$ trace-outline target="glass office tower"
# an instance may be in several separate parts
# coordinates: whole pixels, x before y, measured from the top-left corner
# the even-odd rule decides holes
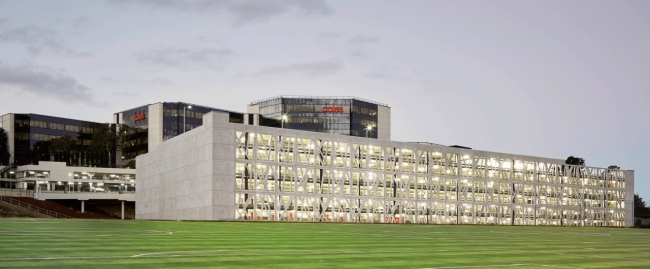
[[[248,114],[259,114],[261,117],[259,125],[264,126],[270,126],[309,131],[373,138],[389,139],[390,119],[390,108],[384,104],[352,97],[313,97],[291,96],[278,96],[249,104]]]

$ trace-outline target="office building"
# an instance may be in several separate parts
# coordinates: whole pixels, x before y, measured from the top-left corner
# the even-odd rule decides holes
[[[93,134],[98,127],[103,126],[108,126],[108,124],[36,114],[9,113],[4,115],[0,116],[0,128],[2,128],[7,132],[8,138],[9,150],[11,155],[10,162],[19,165],[37,164],[39,160],[48,161],[58,159],[62,161],[66,161],[73,165],[82,166],[92,166],[115,167],[116,163],[116,158],[115,154],[98,158],[94,158],[94,156],[85,156],[84,151],[91,143]],[[66,160],[61,156],[57,156],[53,152],[51,155],[46,147],[39,150],[33,150],[35,145],[40,142],[46,142],[56,138],[64,137],[69,136],[77,140],[78,145],[78,155],[74,156],[65,156]]]
[[[355,97],[296,96],[279,96],[249,103],[247,110],[249,121],[255,121],[254,115],[259,115],[263,118],[257,121],[255,125],[279,127],[283,128],[362,137],[376,138],[390,140],[390,116],[391,110],[388,105]]]
[[[219,111],[229,113],[229,121],[235,123],[243,123],[244,114],[210,107],[179,102],[160,102],[158,103],[150,104],[116,113],[113,116],[113,122],[119,127],[121,132],[126,132],[125,139],[122,150],[121,155],[125,161],[132,159],[139,155],[154,149],[162,142],[199,126],[201,126],[203,115],[211,111]]]

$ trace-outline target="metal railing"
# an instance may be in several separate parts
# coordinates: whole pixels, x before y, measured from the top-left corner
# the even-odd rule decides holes
[[[13,163],[11,163],[6,166],[2,167],[0,170],[0,176],[3,175],[11,169],[15,169],[17,166]]]
[[[52,211],[35,206],[12,198],[0,195],[0,201],[2,201],[28,209],[39,213],[51,216],[57,218],[72,218],[72,217]]]
[[[33,198],[34,196],[34,190],[20,189],[0,188],[0,196],[11,197],[28,197]]]

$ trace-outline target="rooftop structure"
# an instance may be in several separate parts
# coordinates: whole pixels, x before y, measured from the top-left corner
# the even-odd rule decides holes
[[[247,112],[252,115],[260,115],[265,119],[269,119],[275,122],[269,123],[262,121],[258,125],[279,127],[283,128],[363,137],[385,139],[390,140],[390,121],[391,109],[385,104],[354,97],[306,96],[278,96],[254,102],[248,105]]]

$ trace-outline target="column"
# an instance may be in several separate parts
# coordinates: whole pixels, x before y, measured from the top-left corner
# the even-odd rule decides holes
[[[124,220],[124,201],[121,201],[121,219]]]
[[[81,213],[84,213],[85,205],[85,200],[81,200]]]

